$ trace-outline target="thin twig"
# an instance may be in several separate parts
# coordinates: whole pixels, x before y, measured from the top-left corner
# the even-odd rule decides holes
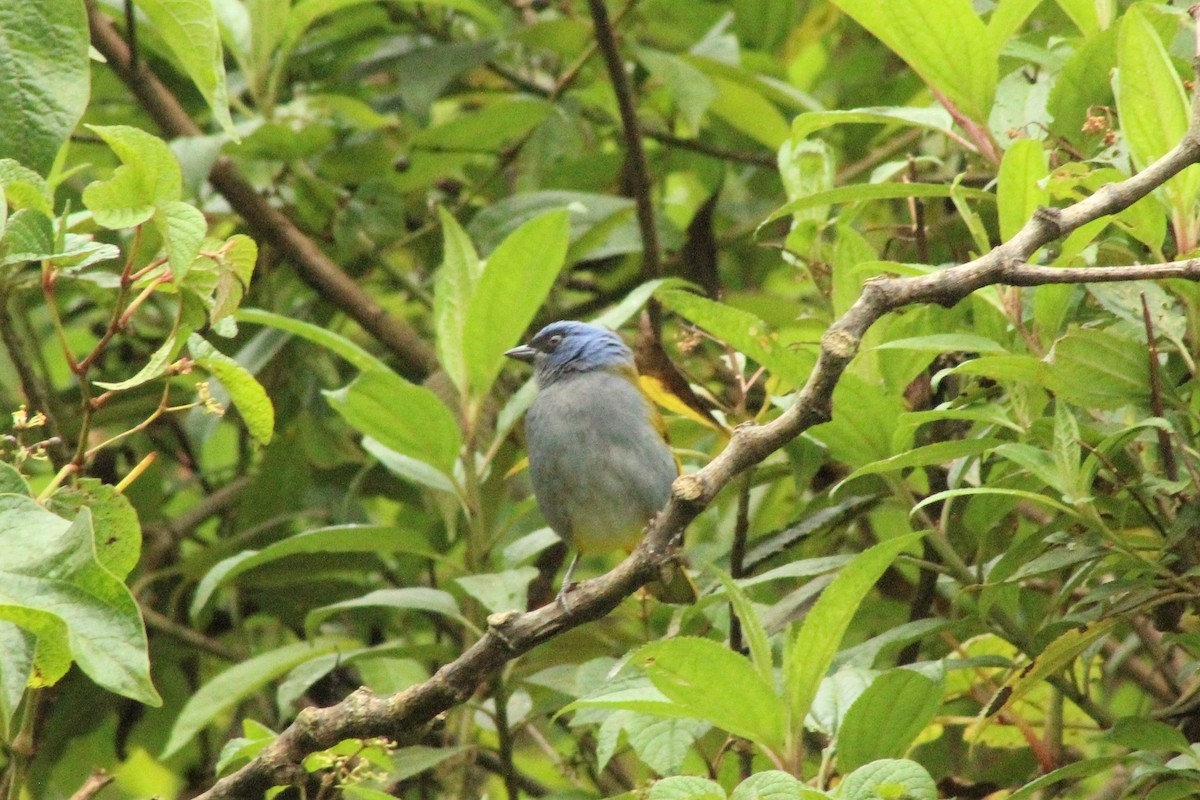
[[[197,649],[234,663],[240,663],[248,657],[248,653],[243,650],[226,645],[178,622],[148,606],[143,605],[140,610],[148,627],[178,640]]]
[[[636,203],[637,218],[643,246],[643,275],[646,280],[661,275],[661,255],[653,210],[652,187],[633,95],[623,61],[619,52],[613,27],[603,0],[588,0],[594,27],[594,32],[597,44],[602,53],[616,97],[620,114],[626,148],[630,190]]]
[[[755,153],[728,149],[713,145],[702,139],[692,139],[679,137],[663,131],[647,130],[642,133],[647,138],[653,139],[669,146],[688,150],[723,160],[777,169],[777,161],[773,155]]]
[[[104,769],[93,771],[78,790],[70,796],[69,800],[92,800],[98,793],[115,780],[115,776],[110,775]]]
[[[1147,338],[1147,351],[1151,410],[1157,418],[1164,418],[1165,414],[1162,399],[1162,391],[1159,359],[1152,318],[1146,296],[1143,291],[1140,296],[1143,313],[1143,321]],[[1165,475],[1172,483],[1178,479],[1178,472],[1170,432],[1160,427],[1156,429],[1160,461]]]

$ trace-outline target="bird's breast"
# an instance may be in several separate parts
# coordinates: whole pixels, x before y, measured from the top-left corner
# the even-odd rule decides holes
[[[583,552],[629,549],[637,543],[647,522],[667,501],[677,470],[671,451],[651,421],[651,410],[638,388],[621,375],[604,372],[579,374],[540,390],[527,418],[526,433],[531,479],[538,503],[549,524],[561,536]]]

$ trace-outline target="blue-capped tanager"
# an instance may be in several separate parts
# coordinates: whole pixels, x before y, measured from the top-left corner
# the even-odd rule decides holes
[[[524,422],[532,486],[538,505],[550,527],[576,551],[565,576],[558,600],[569,611],[566,597],[579,554],[623,549],[629,552],[638,544],[647,525],[668,500],[679,468],[665,437],[665,427],[656,408],[640,389],[632,351],[615,331],[577,321],[559,321],[546,326],[527,343],[507,351],[506,356],[533,364],[538,391]],[[669,564],[647,588],[665,602],[692,602],[696,587],[677,564]]]

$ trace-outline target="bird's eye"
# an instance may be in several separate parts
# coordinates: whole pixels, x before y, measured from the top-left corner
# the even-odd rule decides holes
[[[548,351],[553,351],[562,341],[564,337],[560,334],[553,334],[546,342],[546,347]]]

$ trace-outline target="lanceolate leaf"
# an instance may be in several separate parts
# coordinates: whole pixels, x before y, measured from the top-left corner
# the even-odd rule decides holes
[[[402,529],[388,526],[344,525],[308,531],[277,542],[259,550],[244,551],[219,562],[201,579],[193,597],[190,612],[193,617],[199,616],[207,607],[216,589],[233,581],[236,577],[253,569],[290,556],[314,553],[393,552],[418,552],[422,555],[432,556],[415,547],[410,534]]]
[[[429,389],[408,382],[389,370],[368,370],[341,390],[323,392],[331,406],[354,428],[392,450],[424,462],[448,475],[452,474],[461,443],[461,434],[457,421],[447,406]]]
[[[443,261],[438,273],[434,291],[434,320],[436,328],[436,346],[440,363],[464,396],[468,388],[464,347],[467,314],[483,266],[470,239],[452,215],[443,209],[438,208],[443,234]]]
[[[1136,166],[1143,168],[1164,154],[1182,139],[1188,128],[1190,114],[1188,101],[1181,82],[1159,36],[1140,7],[1134,6],[1123,16],[1118,43],[1118,76],[1114,85],[1122,130],[1127,138]],[[1200,173],[1192,166],[1163,186],[1176,210],[1187,210],[1194,202],[1200,182]]]
[[[921,534],[913,533],[878,544],[863,552],[844,568],[823,592],[788,645],[785,667],[785,690],[791,728],[798,728],[808,711],[821,679],[825,676],[847,628],[867,594],[900,552],[920,539]]]
[[[1120,621],[1116,617],[1091,623],[1082,624],[1070,629],[1048,645],[1044,651],[1009,678],[986,706],[969,730],[971,738],[976,740],[1005,708],[1009,708],[1049,677],[1059,674],[1070,666],[1090,645],[1116,628]]]
[[[234,134],[234,127],[230,113],[221,42],[212,0],[137,0],[136,5],[145,12],[210,107],[217,121],[226,132]]]
[[[299,642],[268,651],[227,669],[205,684],[190,698],[179,713],[160,758],[168,758],[190,742],[201,730],[271,681],[282,676],[300,663],[336,651],[339,646],[339,641],[326,639],[312,642]]]
[[[678,637],[645,645],[633,655],[633,662],[642,666],[656,687],[685,713],[755,742],[777,753],[781,752],[784,739],[784,709],[772,686],[744,656],[733,652],[724,644],[706,639]]]
[[[490,255],[475,288],[466,317],[463,346],[473,397],[481,397],[489,391],[504,362],[504,351],[516,345],[543,303],[563,266],[568,244],[568,212],[556,211],[538,217],[523,225],[507,237]]]

